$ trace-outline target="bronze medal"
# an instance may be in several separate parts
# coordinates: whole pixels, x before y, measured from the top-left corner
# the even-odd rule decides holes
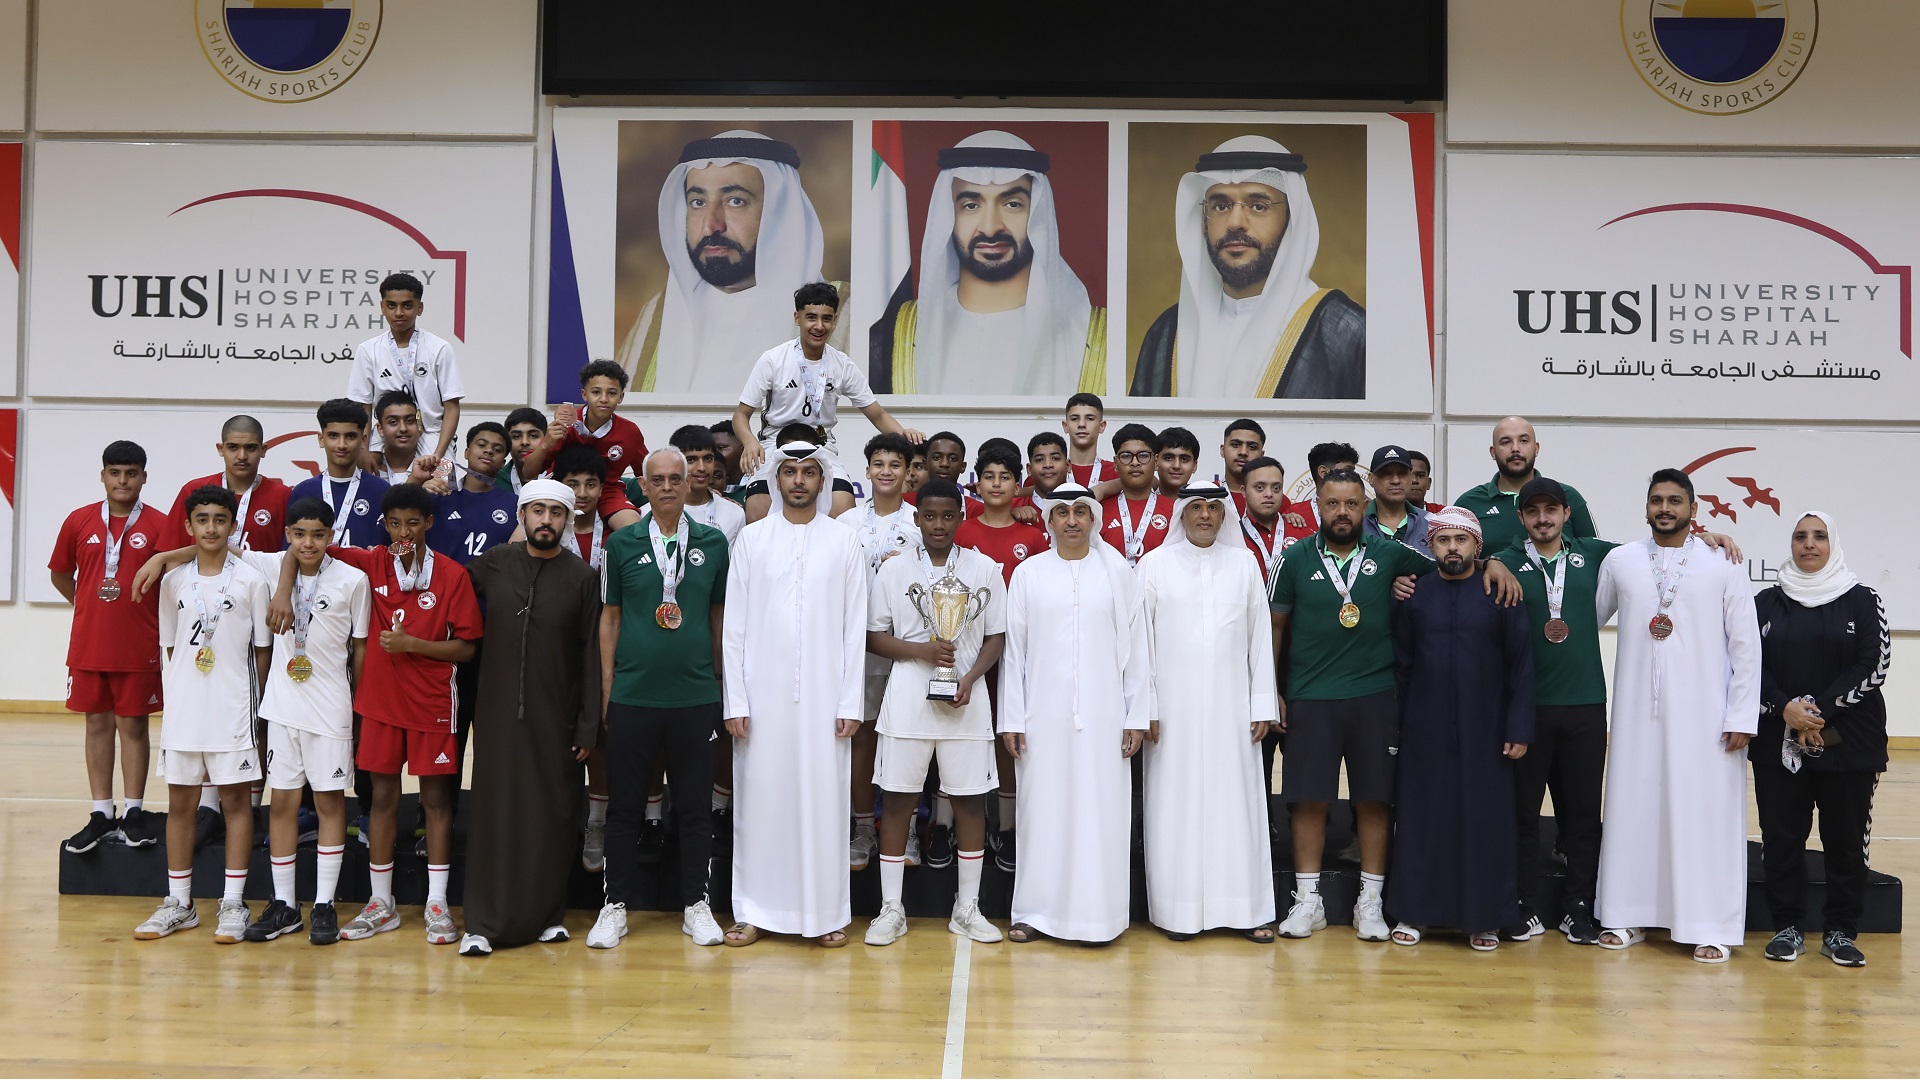
[[[1564,642],[1569,637],[1569,628],[1563,620],[1558,618],[1551,618],[1544,625],[1544,635],[1547,641],[1556,644]]]
[[[111,602],[119,598],[122,593],[122,587],[116,578],[108,577],[102,580],[97,589],[97,597],[104,602]]]
[[[412,555],[415,549],[415,543],[403,540],[390,543],[387,549],[391,555],[403,559]]]
[[[215,663],[215,654],[211,646],[201,646],[195,654],[194,663],[197,670],[204,674],[209,673],[213,670]]]
[[[662,628],[670,631],[678,629],[682,624],[683,618],[681,608],[677,603],[666,602],[659,605],[656,609],[655,615],[657,624]]]
[[[1353,629],[1359,625],[1361,617],[1361,611],[1358,605],[1352,602],[1348,602],[1343,604],[1338,613],[1339,622],[1344,628]]]
[[[313,674],[313,667],[309,658],[304,654],[297,654],[288,661],[286,668],[289,678],[296,683],[306,682]]]
[[[1674,625],[1671,619],[1666,614],[1658,614],[1649,622],[1649,630],[1652,637],[1657,640],[1665,640],[1673,633]]]

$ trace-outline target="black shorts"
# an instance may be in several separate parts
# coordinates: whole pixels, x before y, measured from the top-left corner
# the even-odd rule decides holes
[[[1330,803],[1338,799],[1340,764],[1346,763],[1350,799],[1354,802],[1390,802],[1394,799],[1395,769],[1399,738],[1399,716],[1396,691],[1387,691],[1359,698],[1334,701],[1288,701],[1287,728],[1282,746],[1281,795],[1285,803]]]
[[[757,480],[746,485],[744,492],[746,499],[757,495],[770,497],[770,490],[765,480]],[[855,494],[854,489],[850,481],[835,476],[831,481],[831,492],[845,492],[851,495]]]

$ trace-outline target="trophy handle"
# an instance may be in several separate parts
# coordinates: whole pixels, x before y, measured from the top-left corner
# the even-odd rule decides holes
[[[970,605],[971,609],[966,617],[968,621],[976,621],[982,616],[991,596],[991,588],[983,587],[973,591],[977,602]]]
[[[927,599],[927,592],[919,582],[909,584],[906,594],[915,609],[931,632],[933,622],[926,605],[922,602]]]

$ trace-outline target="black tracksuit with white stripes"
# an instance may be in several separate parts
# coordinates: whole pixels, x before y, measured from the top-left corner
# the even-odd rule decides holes
[[[1824,928],[1853,935],[1863,906],[1874,787],[1888,762],[1886,708],[1882,690],[1891,655],[1890,631],[1883,602],[1874,589],[1862,584],[1818,608],[1799,605],[1776,586],[1755,597],[1762,637],[1761,718],[1750,751],[1762,837],[1766,890],[1774,930],[1795,926],[1806,932],[1807,884],[1804,851],[1817,808],[1828,877]],[[1815,697],[1831,745],[1819,757],[1806,757],[1797,774],[1782,766],[1783,706],[1803,694]]]

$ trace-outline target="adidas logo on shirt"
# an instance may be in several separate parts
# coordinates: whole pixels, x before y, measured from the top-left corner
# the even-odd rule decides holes
[[[156,706],[159,705],[159,699],[158,695],[151,695],[147,704]]]
[[[243,772],[252,771],[251,760],[244,760],[240,763],[238,771]]]
[[[339,767],[336,767],[332,774],[332,779],[342,779],[346,777],[343,769]]]
[[[1315,571],[1309,580],[1312,581],[1324,581],[1325,577],[1324,573],[1320,571]]]
[[[385,596],[389,593],[386,585],[382,584],[375,587],[375,592],[381,596]]]
[[[445,764],[450,763],[450,760],[444,751],[436,755],[435,764]]]
[[[91,545],[97,545],[102,543],[102,542],[97,534],[91,534],[86,542]]]
[[[460,520],[461,516],[457,510],[451,512],[447,515],[446,520]]]

